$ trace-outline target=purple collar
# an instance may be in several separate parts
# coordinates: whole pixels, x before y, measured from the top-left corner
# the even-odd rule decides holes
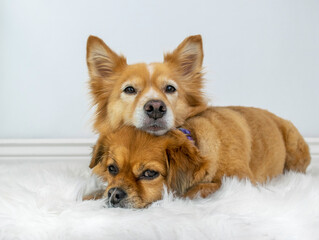
[[[195,142],[191,135],[191,132],[188,130],[184,128],[177,128],[186,135],[187,139],[188,139],[194,143]]]

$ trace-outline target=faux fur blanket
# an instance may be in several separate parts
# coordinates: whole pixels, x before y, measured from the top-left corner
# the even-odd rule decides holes
[[[102,187],[96,177],[91,176],[87,163],[81,162],[53,163],[43,162],[23,163],[0,163],[0,239],[7,239],[153,239],[242,239],[246,240],[277,239],[284,240],[303,239],[319,239],[319,169],[310,169],[306,175],[291,172],[272,180],[267,184],[255,187],[248,181],[238,181],[237,179],[225,178],[221,189],[207,199],[186,200],[173,198],[170,194],[165,193],[164,199],[155,203],[147,209],[140,210],[104,208],[103,200],[93,201],[81,201],[83,193]]]

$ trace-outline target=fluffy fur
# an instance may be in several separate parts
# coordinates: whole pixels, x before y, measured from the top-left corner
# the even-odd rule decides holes
[[[203,199],[188,200],[175,198],[165,192],[163,199],[142,210],[110,208],[105,208],[105,200],[87,201],[81,201],[83,192],[96,190],[98,185],[102,186],[90,172],[86,161],[64,162],[44,162],[38,161],[32,162],[0,163],[0,239],[44,240],[49,239],[97,239],[202,239],[228,240],[233,239],[257,239],[262,240],[279,239],[284,240],[301,239],[314,240],[319,238],[319,210],[318,206],[319,192],[319,168],[312,164],[306,175],[292,172],[280,176],[261,186],[254,186],[248,181],[240,181],[235,178],[227,178],[223,180],[222,188],[210,197]]]
[[[90,36],[87,43],[87,63],[89,71],[91,92],[93,99],[93,104],[96,105],[96,116],[94,125],[94,129],[99,133],[106,134],[114,130],[123,125],[131,125],[156,135],[161,135],[171,129],[184,123],[185,119],[194,115],[206,109],[206,104],[201,91],[203,82],[202,65],[203,58],[202,41],[200,35],[187,37],[172,53],[164,55],[164,62],[147,64],[143,63],[128,65],[124,56],[119,56],[113,51],[100,39],[94,36]],[[144,109],[145,104],[152,100],[161,100],[165,105],[167,110],[163,117],[155,120],[148,117]],[[176,91],[169,91],[168,86],[174,87]],[[133,91],[125,91],[129,87]]]
[[[288,170],[305,171],[310,162],[309,148],[296,128],[289,122],[261,109],[238,107],[207,107],[201,92],[202,84],[202,68],[203,54],[201,37],[197,35],[186,38],[172,53],[165,55],[163,63],[141,64],[127,65],[125,58],[114,53],[100,38],[90,36],[87,45],[87,60],[90,76],[90,84],[94,102],[97,106],[97,113],[94,127],[101,135],[94,150],[90,168],[95,167],[94,171],[108,181],[114,181],[113,187],[122,186],[128,194],[127,201],[124,206],[144,207],[161,197],[160,193],[164,184],[181,196],[193,197],[198,194],[205,197],[220,188],[222,176],[236,176],[240,178],[249,178],[253,183],[263,182]],[[161,135],[177,126],[182,126],[192,131],[198,149],[177,137],[172,140],[171,135],[160,138],[153,137],[123,128],[122,125],[133,126],[155,135]],[[144,163],[154,158],[151,168],[157,168],[161,182],[157,178],[152,181],[140,181],[138,175],[142,173]],[[120,174],[120,178],[109,177],[108,168],[110,164],[118,168],[118,161],[125,167],[126,171]],[[152,101],[157,101],[157,110],[160,117],[152,118],[149,112],[155,109],[155,105],[150,108],[146,107]],[[121,146],[121,150],[117,150],[117,155],[109,149],[114,145]],[[139,167],[141,171],[134,170],[134,164]],[[172,151],[171,146],[176,146]]]
[[[288,170],[305,172],[310,162],[310,155],[308,145],[294,126],[288,121],[282,119],[264,110],[252,108],[238,107],[215,107],[185,121],[185,125],[192,131],[196,146],[182,133],[178,130],[171,131],[162,136],[155,136],[144,132],[132,127],[123,127],[103,137],[94,150],[94,155],[90,164],[94,172],[110,184],[105,190],[104,197],[111,199],[109,192],[111,188],[122,189],[127,195],[117,207],[133,207],[137,208],[144,207],[161,198],[162,189],[164,185],[181,197],[188,197],[192,198],[199,194],[204,198],[220,189],[223,176],[235,176],[241,179],[248,178],[254,183],[262,183]],[[148,179],[141,177],[145,171],[152,171],[159,174],[154,178]],[[114,175],[109,169],[112,165],[118,170]]]

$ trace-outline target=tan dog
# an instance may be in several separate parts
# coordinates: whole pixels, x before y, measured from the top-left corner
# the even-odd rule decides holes
[[[241,179],[248,178],[253,182],[263,182],[282,173],[286,170],[305,171],[310,162],[310,156],[308,147],[304,140],[295,127],[288,121],[282,119],[266,111],[260,109],[240,107],[213,107],[187,120],[184,127],[190,130],[195,141],[195,145],[182,133],[178,130],[173,130],[162,136],[155,136],[139,130],[133,127],[123,127],[107,135],[102,135],[94,150],[94,154],[90,166],[94,167],[92,171],[108,182],[108,186],[104,193],[99,196],[105,196],[110,207],[127,207],[142,208],[157,200],[161,199],[164,185],[181,197],[192,197],[199,195],[205,197],[219,189],[223,176],[235,176]]]
[[[165,55],[163,63],[141,64],[127,65],[125,58],[116,54],[100,39],[92,36],[88,39],[87,50],[87,60],[90,76],[91,91],[97,111],[94,127],[100,133],[100,137],[94,149],[90,166],[95,173],[103,177],[109,184],[104,194],[108,199],[111,206],[130,207],[143,207],[161,198],[163,183],[179,195],[192,197],[198,194],[204,197],[219,189],[222,176],[236,176],[240,178],[248,178],[253,182],[262,182],[281,173],[286,169],[304,172],[310,161],[309,149],[302,137],[292,124],[266,111],[259,109],[239,107],[207,108],[201,92],[203,78],[202,69],[203,54],[201,37],[198,35],[187,38],[171,53]],[[153,136],[149,134],[164,135],[167,131],[183,125],[192,132],[196,147],[181,133],[175,130],[163,136]],[[131,127],[121,127],[131,125],[147,132],[143,132]]]
[[[90,77],[90,87],[93,98],[93,102],[96,106],[96,117],[94,127],[97,132],[106,134],[114,130],[123,125],[131,125],[153,134],[158,135],[162,135],[174,127],[182,125],[186,119],[206,109],[206,105],[201,91],[203,79],[202,69],[203,53],[201,35],[187,37],[172,53],[165,55],[163,63],[155,63],[147,64],[143,63],[128,65],[125,58],[116,54],[100,39],[94,36],[90,36],[87,43],[87,61]]]

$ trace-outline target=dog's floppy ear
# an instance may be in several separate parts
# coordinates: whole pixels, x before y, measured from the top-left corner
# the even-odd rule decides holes
[[[177,193],[177,195],[181,196],[186,193],[187,190],[195,184],[201,181],[207,173],[208,160],[207,162],[200,154],[199,151],[195,145],[189,140],[188,140],[184,134],[177,130],[170,132],[171,137],[167,143],[166,153],[167,157],[167,167],[168,171],[167,180],[168,188],[173,191]]]
[[[164,61],[174,63],[179,70],[180,73],[184,76],[189,76],[201,72],[202,69],[203,55],[202,40],[201,35],[196,35],[186,38],[172,53],[164,55]]]
[[[101,135],[97,141],[96,145],[93,148],[91,160],[89,167],[92,168],[93,168],[100,162],[101,162],[105,154],[107,154],[107,146],[105,146],[104,141],[104,137]]]

